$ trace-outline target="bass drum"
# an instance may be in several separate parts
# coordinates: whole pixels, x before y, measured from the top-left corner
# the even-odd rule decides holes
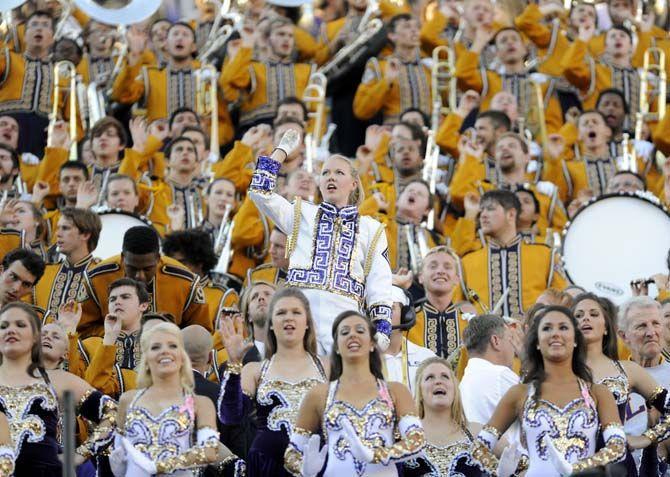
[[[591,202],[581,209],[566,226],[563,233],[562,253],[564,269],[571,282],[620,304],[631,296],[630,283],[633,279],[647,278],[663,271],[670,246],[670,214],[657,200],[641,195],[624,193],[605,195]]]
[[[130,227],[139,226],[153,227],[151,222],[144,217],[125,212],[120,209],[110,209],[99,212],[98,214],[102,223],[102,227],[97,246],[92,255],[103,260],[120,254],[125,233]]]

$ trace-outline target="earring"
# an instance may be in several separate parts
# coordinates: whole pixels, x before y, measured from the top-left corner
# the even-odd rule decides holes
[[[370,353],[373,353],[374,352],[374,348],[373,347],[370,351]]]
[[[577,345],[575,342],[574,345],[575,349],[577,346]]]

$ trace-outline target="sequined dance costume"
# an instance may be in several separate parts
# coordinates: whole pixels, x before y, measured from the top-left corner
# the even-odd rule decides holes
[[[623,428],[620,424],[609,424],[602,430],[595,404],[585,383],[580,381],[581,396],[560,407],[546,400],[535,397],[534,385],[528,385],[528,396],[524,405],[521,421],[522,427],[522,440],[525,440],[529,459],[529,465],[526,477],[557,477],[561,474],[552,463],[544,440],[546,436],[551,439],[556,448],[572,466],[574,473],[620,461],[624,458],[626,443]],[[481,446],[472,454],[492,471],[496,470],[488,455],[498,441],[500,434],[496,429],[490,426],[484,426],[477,438]],[[603,436],[604,446],[596,452],[596,443],[599,431]]]
[[[218,432],[208,428],[195,429],[196,418],[194,408],[193,394],[185,393],[184,403],[180,405],[176,404],[169,406],[156,416],[145,408],[136,404],[147,389],[142,389],[137,392],[128,408],[125,419],[124,432],[126,438],[135,448],[156,464],[159,475],[166,474],[182,477],[190,477],[199,475],[199,469],[207,465],[204,453],[204,448],[218,446]],[[244,476],[244,462],[232,456],[218,465],[222,470],[220,475],[233,476]],[[125,477],[136,477],[127,473]]]
[[[392,398],[385,382],[377,380],[378,394],[363,407],[359,409],[348,403],[335,398],[339,384],[338,380],[330,383],[322,424],[326,439],[327,453],[327,462],[322,475],[328,477],[354,476],[359,477],[394,477],[399,475],[396,464],[419,456],[424,443],[422,425],[417,417],[408,415],[398,420]],[[374,457],[372,462],[363,462],[354,457],[343,428],[344,421],[350,422],[355,430],[358,437],[364,445],[374,449]],[[296,440],[294,435],[285,456],[286,467],[294,475],[300,475],[304,451]],[[396,442],[395,434],[397,430],[402,440]],[[305,433],[306,431],[297,429],[295,433]]]
[[[656,444],[642,450],[639,467],[630,449],[626,448],[626,455],[623,462],[627,470],[626,475],[630,477],[664,475],[666,464],[660,461],[658,457]],[[626,373],[620,362],[613,360],[612,362],[619,372],[619,374],[612,376],[607,376],[597,383],[604,385],[613,394],[618,410],[621,421],[625,426],[627,414],[627,409],[631,391],[629,381]],[[598,443],[598,448],[603,445],[601,436],[599,436]]]
[[[388,247],[383,225],[369,217],[361,217],[356,206],[348,206],[340,209],[327,202],[316,205],[297,198],[291,203],[274,192],[276,180],[281,164],[265,156],[259,156],[249,189],[249,195],[261,212],[267,216],[288,236],[287,252],[290,262],[285,285],[299,287],[308,298],[317,327],[317,337],[322,354],[328,353],[332,345],[331,328],[335,317],[342,311],[357,310],[368,314],[377,325],[377,331],[390,336],[392,298],[390,294],[392,277],[388,255]]]
[[[16,457],[14,475],[36,477],[58,477],[62,475],[62,467],[58,457],[60,446],[58,438],[59,424],[59,411],[57,394],[52,385],[46,382],[37,382],[29,385],[17,387],[0,385],[0,412],[4,413],[8,419],[10,432],[14,446],[13,452]],[[114,417],[116,413],[116,405],[111,399],[97,391],[92,390],[83,396],[79,404],[78,414],[95,423],[105,422],[98,426],[77,450],[79,454],[87,458],[100,453],[111,443],[114,430]],[[0,475],[2,475],[3,454],[0,448]]]
[[[463,428],[464,438],[445,445],[436,445],[427,441],[420,457],[403,462],[403,477],[488,477],[489,473],[472,455],[472,449],[475,439],[467,428]]]
[[[326,381],[326,376],[320,361],[315,357],[311,357],[317,377],[304,379],[296,382],[292,382],[276,378],[268,377],[274,358],[262,362],[258,387],[255,399],[257,426],[257,431],[247,457],[247,475],[251,477],[260,477],[269,476],[278,477],[291,475],[284,470],[284,453],[289,442],[302,400],[313,387]],[[242,393],[239,374],[235,374],[225,371],[218,408],[220,420],[227,425],[238,425],[251,413],[253,405],[251,399]]]

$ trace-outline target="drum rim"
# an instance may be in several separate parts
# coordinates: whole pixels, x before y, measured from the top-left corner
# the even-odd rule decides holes
[[[574,281],[570,275],[568,268],[565,267],[565,262],[563,262],[565,245],[568,232],[574,221],[579,215],[581,213],[591,205],[603,200],[611,198],[621,198],[621,197],[637,199],[648,203],[656,207],[665,213],[670,220],[670,211],[659,201],[655,201],[648,197],[636,192],[618,192],[616,193],[608,193],[591,199],[582,207],[576,212],[572,219],[567,222],[563,228],[561,235],[562,238],[560,251],[563,271],[571,284],[581,286]]]
[[[132,217],[140,220],[149,226],[154,227],[153,222],[149,218],[144,215],[133,213],[131,213],[119,208],[107,208],[96,212],[99,216],[115,214],[118,214]]]

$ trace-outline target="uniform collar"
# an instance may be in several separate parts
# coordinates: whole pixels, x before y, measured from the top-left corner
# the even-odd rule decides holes
[[[517,234],[512,241],[507,244],[502,244],[493,238],[488,236],[488,241],[491,248],[498,249],[506,249],[515,248],[521,242],[522,238],[522,234]]]
[[[71,268],[76,268],[81,266],[86,265],[90,262],[92,258],[92,254],[88,253],[90,254],[87,255],[79,261],[71,265],[67,258],[64,261],[65,265]]]
[[[332,204],[326,202],[322,202],[319,206],[323,216],[330,219],[340,218],[346,220],[352,220],[358,216],[358,210],[357,206],[351,205],[346,206],[342,208],[338,208]]]

